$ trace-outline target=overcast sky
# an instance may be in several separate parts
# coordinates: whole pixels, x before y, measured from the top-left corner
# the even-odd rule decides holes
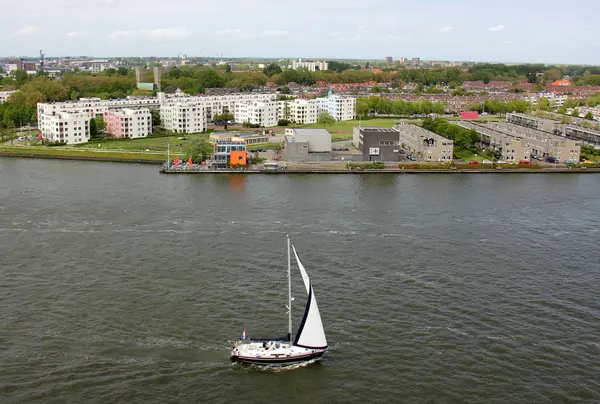
[[[355,58],[382,59],[386,56],[447,60],[600,64],[600,0],[580,0],[576,3],[560,3],[555,0],[509,0],[495,1],[469,0],[369,0],[363,1],[341,0],[102,0],[0,0],[0,56],[38,55],[41,48],[50,56],[68,55],[109,56],[176,56],[182,53],[195,56],[254,57]]]

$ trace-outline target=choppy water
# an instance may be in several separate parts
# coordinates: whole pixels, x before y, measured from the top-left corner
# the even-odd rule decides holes
[[[399,402],[422,403],[559,403],[600,401],[600,281],[599,245],[600,177],[589,175],[392,175],[220,176],[160,176],[155,167],[103,163],[0,159],[0,401],[8,403],[260,403],[271,402],[300,403]],[[312,278],[331,349],[321,363],[284,371],[237,367],[229,363],[227,340],[238,338],[245,327],[251,336],[285,334],[286,327],[285,233],[290,235]],[[295,272],[295,323],[302,317],[302,284]]]

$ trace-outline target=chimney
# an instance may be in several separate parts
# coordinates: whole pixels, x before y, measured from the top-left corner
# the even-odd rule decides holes
[[[137,85],[143,81],[142,72],[142,68],[141,66],[137,66],[136,68],[135,66],[136,80]]]
[[[154,66],[153,69],[154,76],[154,80],[155,88],[157,92],[161,92],[161,80],[162,68],[159,66]]]

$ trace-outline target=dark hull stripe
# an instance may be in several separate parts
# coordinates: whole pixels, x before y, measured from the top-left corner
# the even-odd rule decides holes
[[[319,347],[315,347],[303,345],[295,344],[294,346],[310,349],[320,349],[325,350],[329,347],[327,346]]]
[[[292,357],[272,358],[241,357],[231,357],[232,362],[233,361],[256,364],[270,364],[277,363],[275,364],[287,363],[291,363],[305,361],[323,356],[324,352],[320,352],[308,355]]]

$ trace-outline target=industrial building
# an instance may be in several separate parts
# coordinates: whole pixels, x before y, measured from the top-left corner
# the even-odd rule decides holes
[[[453,160],[453,141],[413,124],[398,123],[393,128],[399,132],[399,137],[400,147],[408,153],[413,154],[417,159],[421,159],[427,162],[439,162],[448,163]]]
[[[125,108],[118,110],[110,110],[105,112],[104,115],[105,131],[112,136],[119,138],[139,138],[146,137],[152,133],[152,117],[149,108],[135,109]]]
[[[391,128],[367,127],[353,127],[353,137],[352,142],[355,148],[359,150],[362,154],[362,161],[399,161],[399,151],[400,147],[399,134],[398,130]]]
[[[333,158],[331,157],[332,147],[331,135],[326,129],[299,129],[289,128],[285,130],[284,143],[284,153],[286,161],[329,161]]]

